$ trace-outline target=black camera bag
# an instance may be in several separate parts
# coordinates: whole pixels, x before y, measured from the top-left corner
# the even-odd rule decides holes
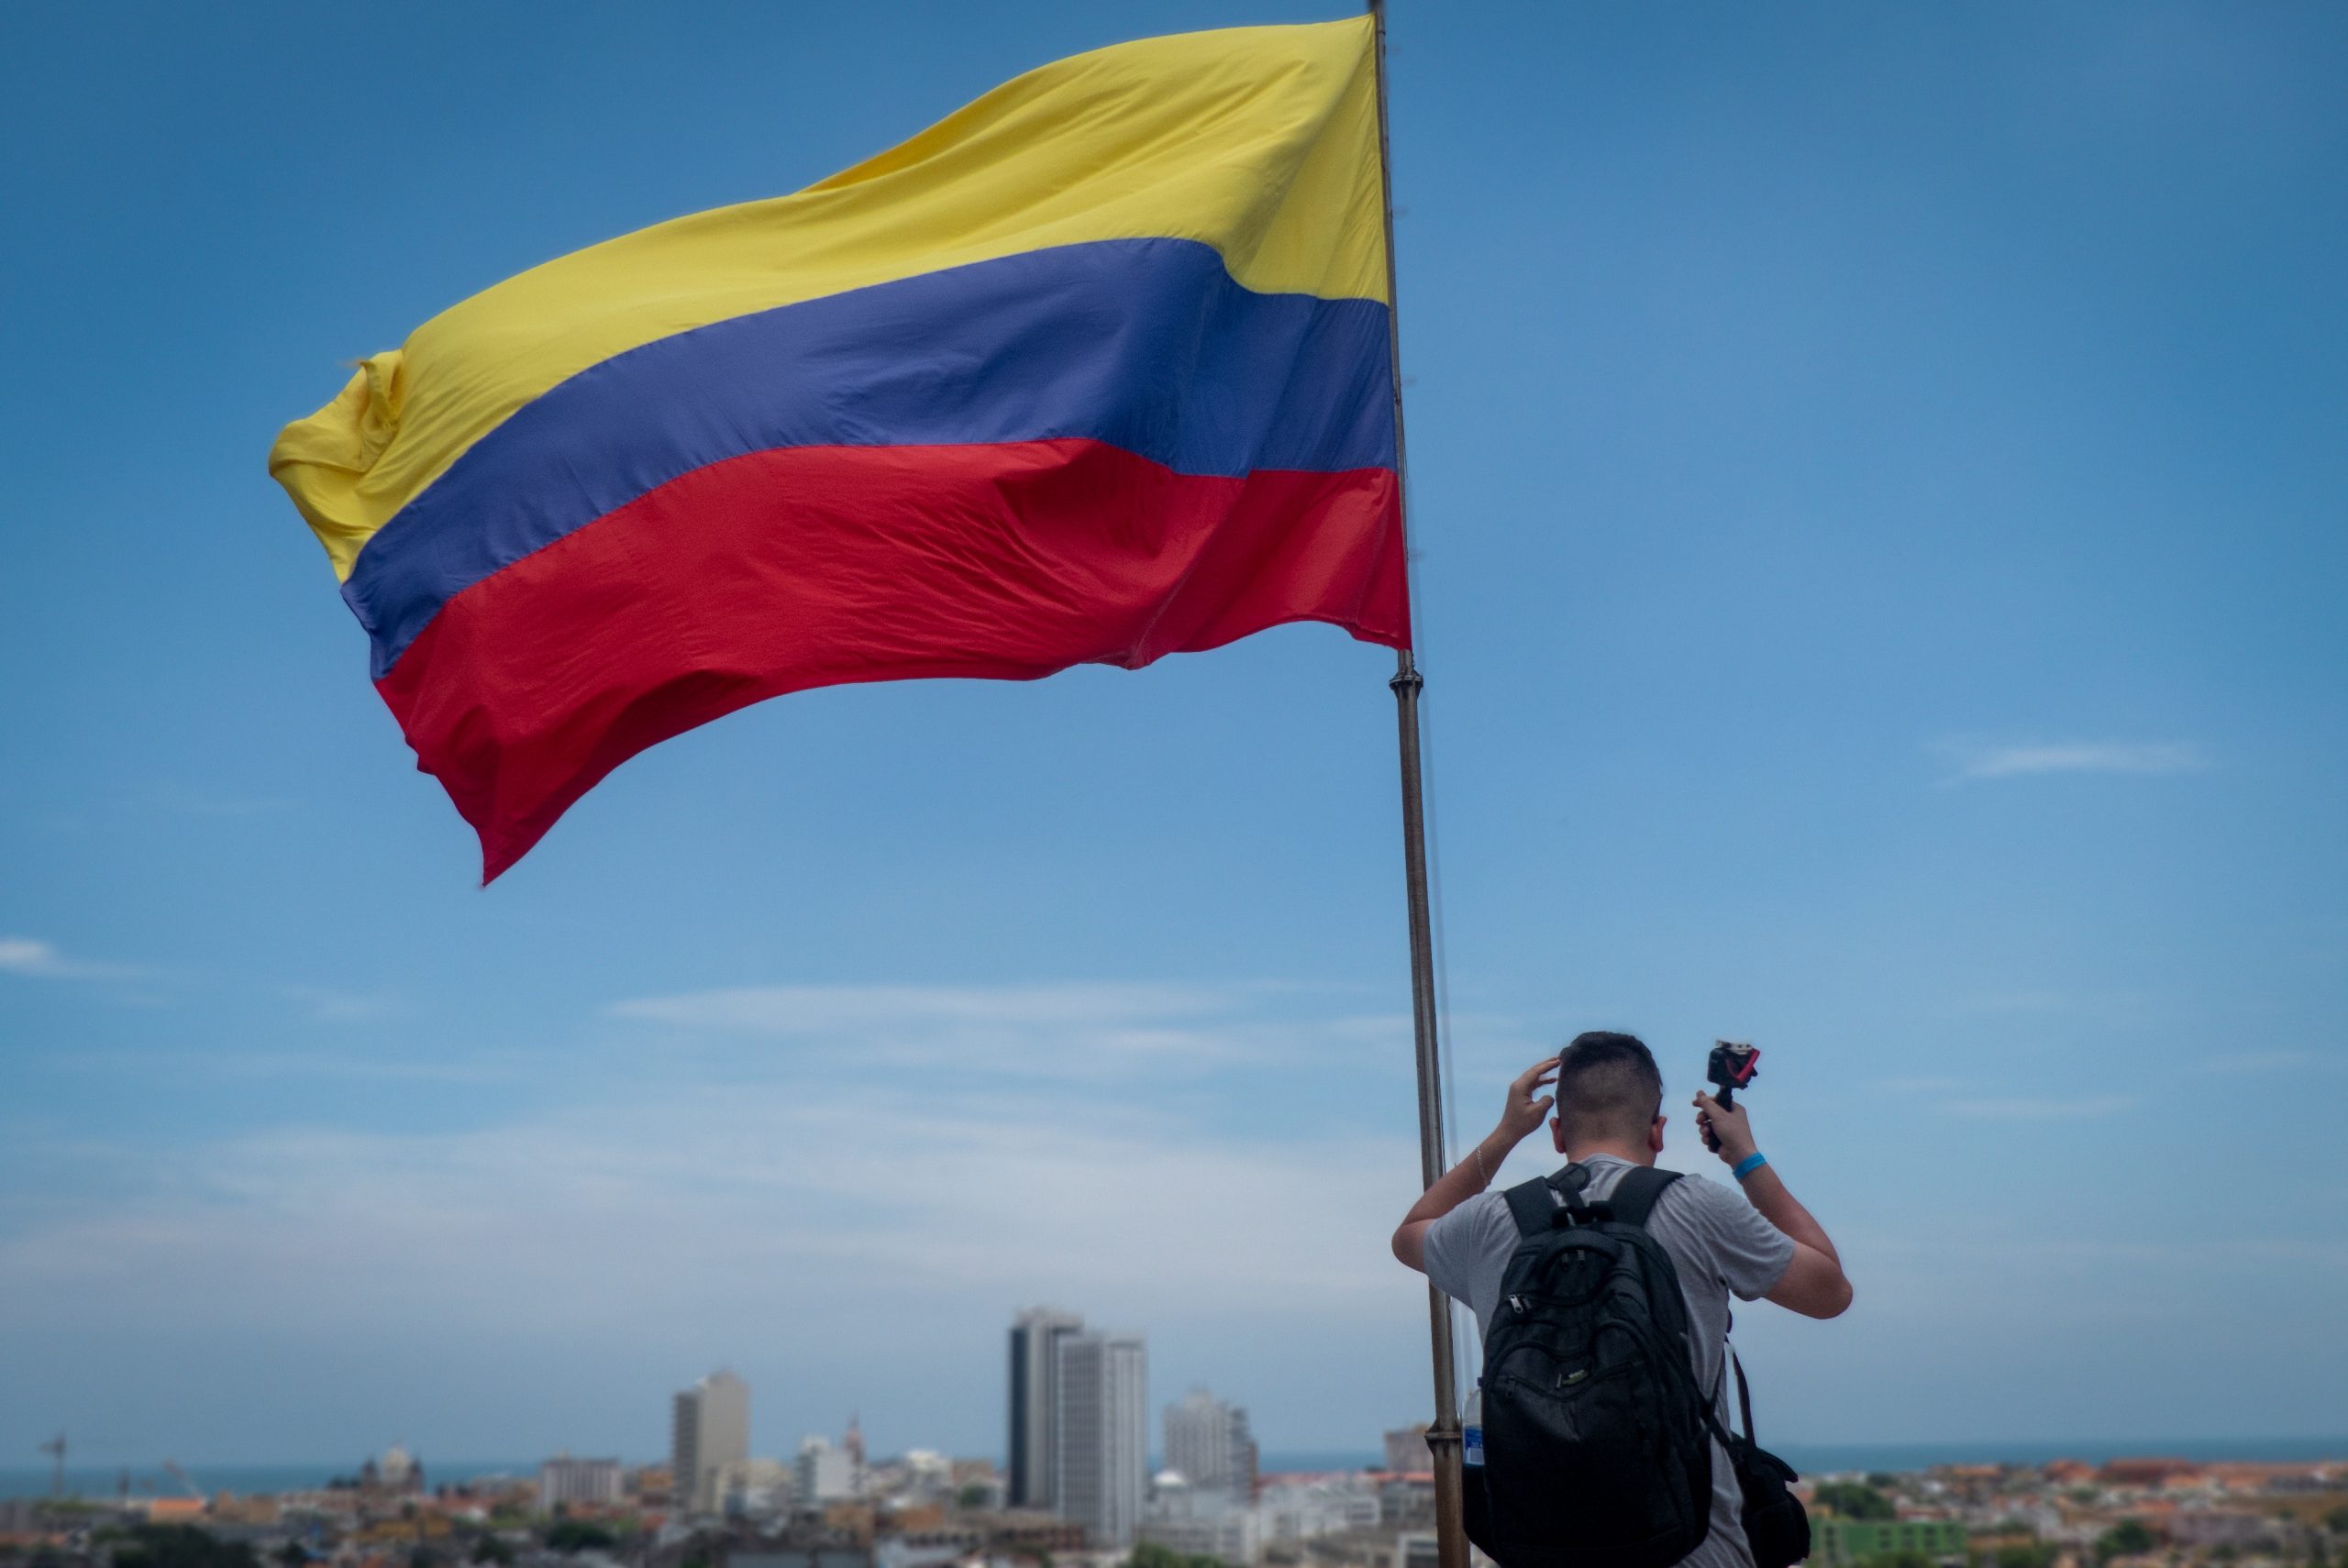
[[[1742,1521],[1755,1568],[1789,1568],[1811,1556],[1811,1532],[1805,1508],[1789,1488],[1799,1474],[1786,1461],[1760,1447],[1755,1440],[1748,1384],[1733,1347],[1728,1353],[1736,1380],[1743,1434],[1716,1430],[1730,1453],[1743,1496]]]

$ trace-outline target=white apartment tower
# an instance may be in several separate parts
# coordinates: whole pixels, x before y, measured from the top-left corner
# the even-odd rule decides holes
[[[613,1505],[622,1501],[624,1491],[622,1467],[619,1459],[579,1459],[565,1452],[543,1463],[539,1471],[538,1494],[540,1512],[551,1513],[558,1504]]]
[[[721,1504],[720,1481],[725,1466],[740,1466],[748,1460],[748,1390],[747,1385],[730,1372],[720,1370],[674,1396],[672,1428],[672,1474],[676,1506],[681,1513],[708,1514],[717,1512]]]
[[[1055,1426],[1058,1405],[1058,1344],[1063,1337],[1081,1331],[1080,1317],[1044,1307],[1020,1312],[1010,1332],[1006,1507],[1050,1509],[1057,1496]]]
[[[1121,1550],[1133,1544],[1144,1505],[1147,1459],[1146,1342],[1141,1334],[1074,1331],[1058,1338],[1055,1437],[1056,1510],[1063,1519],[1085,1526],[1091,1548]]]
[[[1165,1463],[1196,1488],[1226,1492],[1244,1504],[1253,1497],[1256,1480],[1256,1452],[1246,1409],[1218,1400],[1204,1387],[1195,1387],[1180,1401],[1166,1407],[1163,1418]]]

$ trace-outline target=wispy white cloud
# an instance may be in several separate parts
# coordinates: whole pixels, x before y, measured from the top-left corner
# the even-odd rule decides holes
[[[1967,998],[1961,1005],[1961,1011],[1977,1012],[2077,1013],[2107,1010],[2117,1001],[2132,999],[2099,994],[2052,990],[2017,990],[1982,993]]]
[[[549,1074],[546,1059],[536,1053],[494,1049],[434,1054],[324,1046],[290,1049],[189,1049],[145,1045],[83,1048],[57,1061],[57,1068],[98,1077],[134,1077],[143,1081],[249,1079],[280,1091],[303,1080],[409,1082],[514,1087],[544,1083]]]
[[[1966,1080],[1951,1077],[1924,1075],[1895,1077],[1879,1081],[1877,1087],[1882,1092],[1898,1095],[1944,1094],[1966,1088]]]
[[[1935,748],[1953,760],[1957,771],[1944,782],[1953,783],[2062,773],[2171,774],[2201,770],[2210,765],[2203,749],[2190,743],[2135,743],[2086,742],[2005,745],[1951,740]]]
[[[1285,1016],[1267,1004],[1292,995],[1296,988],[1076,982],[977,987],[925,986],[788,986],[736,988],[618,1001],[604,1010],[613,1020],[702,1035],[753,1034],[820,1041],[863,1060],[1002,1075],[1091,1078],[1244,1062],[1292,1061],[1356,1047],[1366,1042],[1408,1041],[1409,1021],[1400,1014]]]
[[[2017,1015],[2100,1026],[2137,1027],[2160,1010],[2160,999],[2153,993],[2121,989],[2018,989],[1978,992],[1955,999],[1950,1010],[1955,1015]]]
[[[1109,1025],[1127,1020],[1226,1011],[1234,1002],[1231,990],[1164,985],[1074,983],[991,987],[888,986],[778,986],[727,988],[615,1002],[607,1010],[614,1016],[699,1028],[737,1029],[775,1033],[805,1033],[903,1023],[1021,1026]]]
[[[384,993],[360,993],[312,985],[289,984],[277,987],[279,995],[305,1008],[311,1021],[322,1023],[346,1023],[366,1021],[380,1018],[393,1010],[393,999]]]
[[[168,1052],[194,1069],[302,1084],[282,1105],[335,1116],[354,1098],[319,1077],[479,1076],[456,1126],[271,1124],[168,1142],[15,1151],[46,1173],[40,1187],[0,1195],[0,1342],[142,1342],[168,1299],[172,1331],[257,1359],[312,1355],[321,1323],[417,1354],[425,1345],[606,1364],[653,1410],[661,1383],[730,1361],[761,1387],[847,1403],[851,1381],[869,1417],[895,1398],[921,1440],[983,1443],[999,1376],[999,1327],[1019,1305],[1059,1300],[1098,1322],[1146,1328],[1177,1366],[1211,1355],[1220,1375],[1293,1376],[1301,1353],[1344,1375],[1344,1393],[1317,1392],[1310,1421],[1372,1430],[1390,1407],[1413,1408],[1424,1355],[1394,1354],[1423,1331],[1423,1288],[1390,1260],[1386,1239],[1417,1191],[1415,1139],[1405,1114],[1365,1123],[1317,1098],[1297,1053],[1341,1054],[1359,1078],[1368,1041],[1406,1093],[1408,1020],[1346,1010],[1346,998],[1282,985],[760,988],[618,1003],[576,1041],[404,1063],[319,1038],[319,1049],[244,1055]],[[1283,1052],[1265,1079],[1296,1092],[1290,1108],[1233,1104],[1248,1053]],[[1180,1081],[1168,1068],[1211,1049],[1233,1058]]]
[[[294,808],[295,801],[281,797],[225,795],[194,789],[173,783],[161,783],[147,790],[138,802],[150,810],[165,814],[198,818],[239,818],[280,813]]]
[[[0,936],[0,973],[37,978],[77,979],[132,978],[144,972],[127,966],[97,963],[67,956],[50,942],[18,936]]]
[[[2313,1069],[2326,1059],[2314,1051],[2298,1049],[2280,1049],[2227,1054],[2207,1058],[2196,1064],[2196,1069],[2204,1073],[2226,1075],[2244,1075]]]
[[[1984,1120],[2024,1121],[2053,1121],[2097,1118],[2115,1114],[2133,1108],[2138,1102],[2135,1096],[2106,1094],[2065,1098],[1987,1098],[1951,1101],[1946,1109],[1956,1114]]]
[[[105,1156],[153,1178],[149,1196],[0,1233],[0,1326],[49,1317],[51,1301],[101,1302],[116,1284],[143,1282],[122,1309],[136,1315],[165,1287],[180,1318],[257,1331],[314,1315],[327,1280],[338,1309],[388,1327],[408,1320],[510,1329],[514,1299],[533,1300],[533,1320],[565,1339],[717,1317],[770,1331],[758,1315],[787,1301],[802,1313],[800,1332],[863,1336],[863,1323],[959,1311],[991,1318],[1015,1298],[1091,1299],[1116,1312],[1354,1315],[1390,1309],[1398,1283],[1382,1241],[1415,1186],[1407,1138],[1225,1136],[1167,1112],[1025,1097],[807,1096],[793,1088],[673,1087],[645,1081],[629,1102],[570,1107],[473,1132],[403,1135],[281,1129],[160,1158],[122,1148]],[[610,1268],[611,1247],[624,1237],[629,1266]]]

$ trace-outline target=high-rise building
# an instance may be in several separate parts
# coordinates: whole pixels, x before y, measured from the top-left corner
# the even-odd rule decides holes
[[[1143,1508],[1146,1474],[1146,1353],[1144,1337],[1135,1333],[1071,1332],[1057,1339],[1055,1433],[1056,1510],[1063,1519],[1084,1526],[1095,1549],[1122,1549],[1133,1543]]]
[[[721,1467],[739,1464],[748,1459],[748,1387],[730,1372],[720,1370],[674,1396],[672,1425],[672,1473],[675,1499],[681,1511],[703,1514],[716,1513],[721,1504],[719,1483]]]
[[[1253,1496],[1256,1481],[1256,1452],[1246,1409],[1218,1400],[1202,1386],[1164,1409],[1165,1463],[1195,1488],[1227,1492],[1243,1502]]]
[[[578,1459],[565,1452],[541,1463],[538,1484],[540,1511],[551,1513],[558,1504],[616,1505],[623,1497],[622,1466],[618,1459]]]
[[[1062,1337],[1082,1331],[1080,1317],[1044,1307],[1020,1312],[1011,1330],[1009,1363],[1009,1419],[1007,1505],[1015,1507],[1052,1507],[1056,1495],[1054,1424],[1057,1409],[1057,1345]]]

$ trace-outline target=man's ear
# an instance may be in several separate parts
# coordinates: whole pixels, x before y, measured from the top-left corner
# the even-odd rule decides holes
[[[1550,1121],[1554,1147],[1560,1155],[1567,1152],[1567,1137],[1563,1131],[1561,1117],[1551,1117]]]
[[[1658,1114],[1651,1124],[1648,1135],[1648,1144],[1650,1152],[1659,1155],[1664,1149],[1664,1133],[1668,1118]]]

